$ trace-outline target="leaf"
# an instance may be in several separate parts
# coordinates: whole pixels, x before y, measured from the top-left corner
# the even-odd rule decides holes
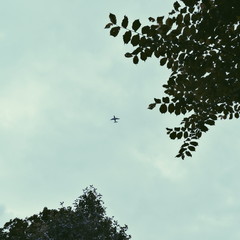
[[[161,104],[159,103],[161,103],[161,99],[154,98],[155,103]]]
[[[147,40],[145,36],[144,36],[142,37],[141,38],[139,44],[140,46],[145,47],[145,46],[147,42]]]
[[[205,123],[209,125],[215,125],[215,121],[213,120],[207,120]]]
[[[131,44],[134,46],[138,45],[140,40],[139,35],[140,34],[137,34],[133,36],[131,40]]]
[[[173,141],[176,137],[176,132],[172,132],[169,136]]]
[[[131,39],[132,34],[131,31],[126,31],[128,32],[125,32],[123,36],[123,40],[125,44],[128,44]]]
[[[147,57],[147,56],[146,52],[141,52],[140,56],[141,60],[146,61]]]
[[[162,99],[164,103],[169,103],[170,102],[169,97],[163,97]]]
[[[147,57],[152,57],[153,52],[152,49],[153,48],[146,48],[145,51],[147,55]]]
[[[134,56],[130,53],[128,51],[125,55],[126,58],[130,58]]]
[[[203,125],[199,127],[200,130],[204,132],[207,132],[208,131],[208,127],[207,127],[204,125]]]
[[[110,13],[109,15],[110,21],[114,24],[118,23],[117,22],[116,16],[114,14]]]
[[[185,25],[189,25],[190,23],[190,15],[188,12],[184,17],[184,21]]]
[[[110,35],[114,37],[116,37],[118,34],[120,30],[120,27],[113,27],[110,31]]]
[[[132,25],[132,29],[135,31],[136,31],[140,28],[141,24],[139,20],[140,19],[138,19],[134,21]]]
[[[138,56],[134,56],[133,61],[134,64],[138,64],[139,60]]]
[[[182,14],[178,14],[176,21],[177,25],[180,25],[182,23],[183,19],[183,15]]]
[[[110,28],[113,24],[112,23],[108,23],[105,27],[105,29]]]
[[[199,133],[198,131],[196,135],[198,139],[201,138],[202,134],[202,132],[199,131]]]
[[[190,157],[192,157],[192,156],[191,152],[187,151],[185,151],[185,154]]]
[[[169,17],[166,21],[166,25],[169,27],[171,27],[173,23],[173,20],[170,18]]]
[[[136,48],[132,53],[134,55],[136,55],[142,51],[142,48],[140,47]]]
[[[194,146],[198,146],[198,143],[193,141],[189,143]]]
[[[166,113],[167,111],[167,105],[165,104],[161,104],[160,108],[159,109],[161,113]]]
[[[157,17],[157,23],[161,26],[163,23],[164,16],[160,16],[162,17]]]
[[[180,139],[182,138],[183,134],[183,132],[179,132],[178,134],[177,132],[177,138]]]
[[[156,58],[158,58],[162,55],[160,55],[159,47],[158,49],[154,51],[154,54]]]
[[[150,17],[148,18],[150,22],[154,22],[156,20],[154,18]]]
[[[160,61],[160,65],[162,66],[166,64],[167,60],[167,58],[162,58]]]
[[[173,60],[174,59],[169,59],[168,63],[167,64],[167,68],[170,68],[168,69],[172,68]]]
[[[188,149],[191,151],[195,151],[195,147],[192,146],[188,146]]]
[[[155,109],[156,103],[151,103],[153,104],[149,104],[148,109],[152,110],[154,107]]]
[[[180,154],[178,154],[174,157],[178,158],[182,156],[183,155],[179,153]]]
[[[177,12],[180,6],[180,4],[176,1],[173,6],[174,6],[174,8]]]
[[[185,115],[187,111],[185,107],[183,107],[181,108],[181,112],[184,116]]]
[[[175,108],[174,104],[172,103],[170,104],[169,104],[168,108],[168,112],[171,113],[173,113]]]
[[[128,20],[127,16],[124,16],[124,19],[122,21],[122,26],[123,28],[127,28],[128,24]]]
[[[150,31],[151,30],[149,26],[146,26],[142,27],[142,31],[141,29],[142,34],[146,34],[149,35]]]
[[[212,114],[213,115],[208,116],[213,120],[217,120],[217,116]]]

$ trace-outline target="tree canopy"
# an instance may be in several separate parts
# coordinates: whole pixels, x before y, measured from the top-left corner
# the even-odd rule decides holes
[[[49,209],[45,207],[43,211],[30,217],[23,219],[16,218],[5,223],[4,227],[0,229],[0,240],[84,240],[88,239],[95,240],[127,240],[132,237],[126,233],[127,229],[126,225],[122,227],[112,218],[106,216],[105,208],[100,194],[97,193],[94,187],[91,186],[85,189],[83,195],[78,198],[74,203],[74,207],[63,207],[63,203],[59,209]]]
[[[161,114],[167,113],[184,116],[178,127],[171,128],[167,128],[167,133],[172,140],[182,139],[183,143],[176,157],[184,158],[191,155],[198,145],[198,141],[205,132],[219,119],[226,119],[239,118],[240,110],[240,20],[240,5],[239,0],[181,0],[174,2],[172,11],[167,16],[149,17],[149,24],[143,27],[139,19],[134,20],[130,25],[127,15],[119,22],[114,14],[109,14],[110,22],[104,27],[110,30],[110,35],[116,37],[122,29],[123,33],[123,43],[133,45],[133,51],[125,53],[125,57],[132,59],[134,64],[138,64],[140,60],[145,62],[148,58],[155,57],[159,60],[160,66],[165,66],[172,71],[169,78],[163,85],[164,91],[166,95],[159,98],[154,98],[154,102],[149,105],[149,109],[154,109],[157,105]]]

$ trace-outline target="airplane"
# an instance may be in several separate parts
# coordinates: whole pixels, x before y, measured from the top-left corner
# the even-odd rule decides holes
[[[114,122],[114,123],[118,123],[117,120],[121,119],[116,117],[115,118],[115,114],[111,120],[115,121]]]

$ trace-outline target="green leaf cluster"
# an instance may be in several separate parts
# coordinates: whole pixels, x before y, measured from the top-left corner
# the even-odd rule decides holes
[[[125,44],[131,44],[133,48],[133,52],[128,52],[125,56],[132,59],[133,63],[137,64],[141,61],[146,61],[148,58],[157,57],[160,66],[166,66],[171,72],[169,79],[163,85],[166,95],[148,106],[150,110],[159,105],[159,109],[162,114],[168,113],[178,115],[184,115],[183,121],[180,124],[180,132],[172,131],[167,131],[171,139],[184,139],[181,147],[177,156],[183,159],[187,156],[191,156],[196,146],[189,143],[194,142],[198,142],[203,133],[208,132],[208,126],[213,126],[218,119],[226,119],[239,118],[240,110],[240,7],[239,0],[183,0],[174,2],[172,11],[167,16],[149,17],[149,24],[143,27],[138,19],[132,22],[132,29],[127,29],[127,24],[124,24],[123,40]],[[109,17],[112,18],[110,29],[116,29],[110,34],[115,37],[118,27],[114,17]],[[128,18],[125,16],[123,21],[128,22]],[[166,103],[166,96],[168,100]]]

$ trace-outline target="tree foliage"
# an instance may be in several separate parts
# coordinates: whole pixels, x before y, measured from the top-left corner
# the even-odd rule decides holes
[[[84,190],[84,194],[77,199],[74,204],[74,207],[63,207],[63,205],[58,209],[49,209],[45,207],[43,211],[30,217],[23,219],[16,218],[5,223],[4,227],[0,229],[0,240],[83,240],[87,239],[96,240],[127,240],[131,238],[131,236],[126,234],[127,226],[122,227],[112,218],[107,217],[101,196],[101,195],[96,192],[96,189],[91,186]]]
[[[134,64],[138,64],[139,61],[145,61],[153,56],[159,59],[160,66],[165,66],[172,71],[166,83],[163,85],[166,95],[161,98],[155,98],[153,103],[149,105],[149,109],[154,109],[157,105],[162,114],[167,113],[178,115],[184,115],[179,127],[171,128],[167,128],[167,133],[171,139],[182,139],[183,143],[176,157],[184,158],[192,155],[203,133],[207,132],[210,126],[215,125],[216,120],[221,119],[226,119],[239,118],[240,110],[240,26],[240,5],[239,0],[181,0],[174,3],[173,8],[167,17],[161,16],[155,18],[149,17],[150,24],[143,27],[138,19],[129,24],[128,17],[124,16],[123,21],[118,23],[115,15],[111,14],[110,21],[105,28],[110,28],[110,35],[116,37],[122,29],[123,31],[123,42],[126,44],[131,44],[134,48],[132,52],[127,52],[124,57],[131,58]]]

